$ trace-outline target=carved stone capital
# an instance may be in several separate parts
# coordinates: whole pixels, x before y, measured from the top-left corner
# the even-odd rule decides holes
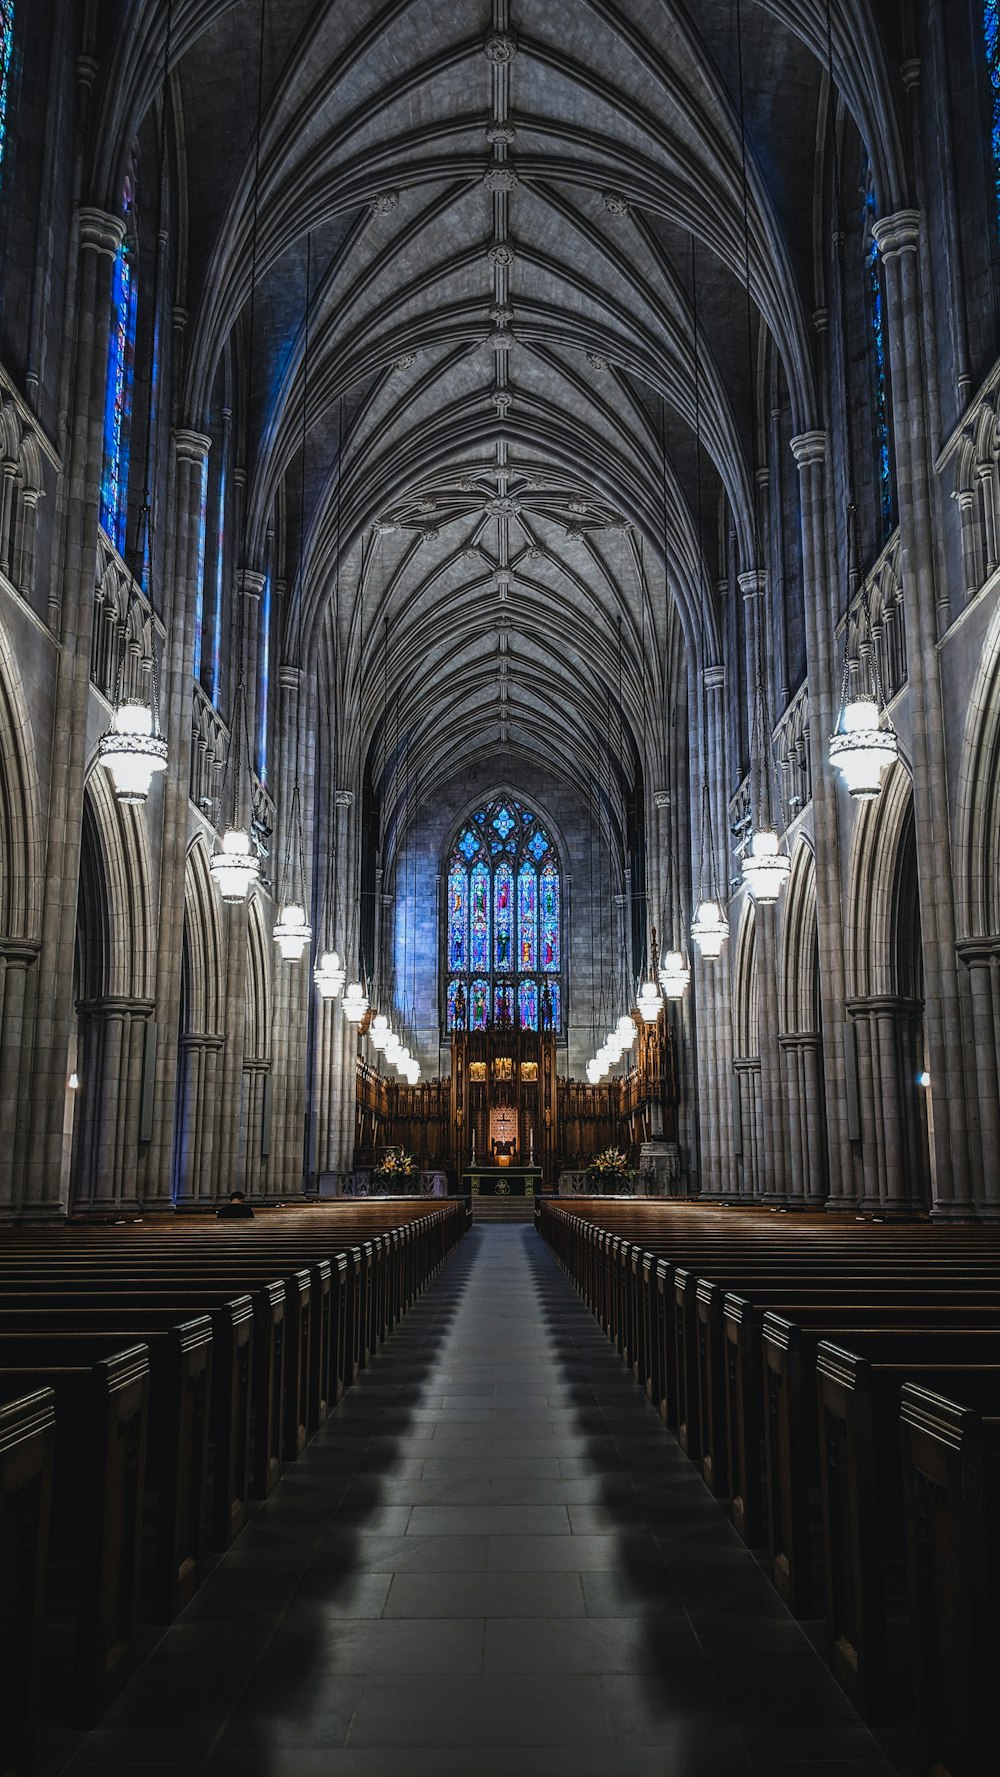
[[[256,599],[260,597],[263,591],[266,579],[266,575],[258,570],[243,568],[238,571],[236,577],[237,588],[247,599]]]
[[[341,788],[334,791],[334,804],[339,807],[350,808],[353,804],[355,799],[354,792],[351,790]]]
[[[714,663],[703,668],[702,678],[705,689],[710,691],[721,690],[725,687],[725,666],[721,663]]]
[[[738,583],[743,594],[745,600],[749,601],[755,597],[763,597],[766,589],[766,572],[758,567],[738,574]]]
[[[888,259],[906,252],[916,252],[919,244],[921,213],[916,210],[902,210],[892,215],[880,218],[873,224],[872,233],[882,259]]]
[[[173,430],[174,450],[179,461],[187,461],[200,465],[207,459],[211,446],[211,438],[193,429],[181,428]]]
[[[112,215],[97,208],[82,207],[79,212],[80,249],[101,253],[113,260],[125,236],[126,228],[125,219],[120,215]]]
[[[824,463],[828,446],[828,437],[825,431],[817,429],[793,437],[790,441],[791,451],[799,468]]]

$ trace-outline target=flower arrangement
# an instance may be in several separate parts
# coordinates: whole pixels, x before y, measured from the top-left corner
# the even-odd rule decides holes
[[[396,1186],[402,1187],[412,1183],[415,1179],[418,1171],[416,1158],[411,1154],[407,1154],[401,1147],[388,1149],[373,1170],[373,1182],[380,1188],[390,1190]]]
[[[624,1153],[617,1148],[609,1147],[592,1158],[586,1169],[588,1183],[596,1190],[602,1192],[614,1192],[633,1189],[637,1175],[636,1169],[630,1166]]]

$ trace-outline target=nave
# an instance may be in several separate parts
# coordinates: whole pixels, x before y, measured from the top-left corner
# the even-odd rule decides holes
[[[891,1777],[876,1743],[622,1364],[532,1228],[476,1227],[463,1241],[147,1660],[96,1730],[77,1743],[43,1735],[40,1772],[276,1777],[494,1777],[619,1777]]]

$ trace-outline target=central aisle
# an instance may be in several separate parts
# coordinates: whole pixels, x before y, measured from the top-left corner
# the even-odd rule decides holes
[[[80,1746],[71,1771],[201,1772],[236,1777],[708,1777],[891,1777],[871,1738],[530,1227],[474,1230],[149,1660],[103,1725]]]

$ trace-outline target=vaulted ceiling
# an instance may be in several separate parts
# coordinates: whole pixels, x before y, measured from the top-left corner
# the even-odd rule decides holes
[[[751,409],[746,325],[737,55],[742,47],[748,146],[749,259],[756,361],[786,402],[794,431],[823,423],[812,313],[823,301],[816,246],[825,120],[825,21],[822,0],[743,0],[740,45],[735,0],[387,0],[265,0],[252,404],[247,452],[251,529],[258,549],[282,487],[290,560],[304,552],[302,631],[309,646],[323,631],[339,697],[376,782],[400,728],[381,723],[385,698],[401,707],[408,767],[430,789],[463,762],[495,757],[508,780],[523,756],[582,787],[606,772],[609,695],[624,702],[621,784],[666,770],[667,727],[687,649],[718,655],[714,587],[730,525],[742,563],[750,561]],[[245,365],[254,238],[254,133],[261,23],[259,0],[172,0],[171,55],[183,246],[177,297],[189,313],[182,418],[204,426],[221,352],[235,336]],[[832,0],[836,83],[873,159],[883,211],[907,199],[894,7],[867,0]],[[109,195],[162,67],[166,0],[135,0],[101,99],[96,180]],[[698,536],[693,278],[697,286],[704,500]],[[304,323],[307,255],[310,284],[308,356]]]

